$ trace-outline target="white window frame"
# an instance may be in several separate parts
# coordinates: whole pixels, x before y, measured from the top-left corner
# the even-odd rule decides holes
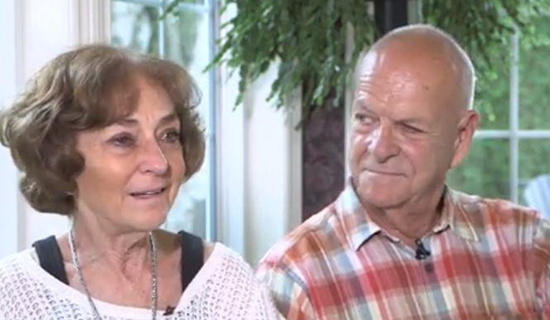
[[[509,108],[509,118],[510,116],[509,128],[505,130],[478,130],[475,134],[474,139],[487,141],[499,139],[506,139],[510,142],[509,149],[510,162],[509,165],[509,199],[518,204],[521,196],[519,193],[520,186],[519,165],[519,145],[520,141],[531,139],[550,139],[550,130],[524,130],[520,128],[519,121],[521,104],[519,95],[520,81],[519,69],[520,53],[520,33],[516,28],[516,32],[511,37],[510,81]]]

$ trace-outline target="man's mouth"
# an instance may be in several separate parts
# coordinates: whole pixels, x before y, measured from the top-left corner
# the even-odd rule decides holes
[[[385,175],[398,176],[403,174],[399,174],[401,173],[386,170],[372,169],[366,168],[365,171],[369,171],[367,172],[383,175]]]

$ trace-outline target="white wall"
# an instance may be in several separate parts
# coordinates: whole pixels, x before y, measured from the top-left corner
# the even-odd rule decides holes
[[[17,172],[11,160],[8,149],[0,146],[0,202],[2,210],[0,213],[0,257],[4,256],[17,251],[18,247],[18,234],[17,203]],[[16,27],[15,10],[15,1],[2,1],[0,4],[0,45],[0,69],[3,73],[0,77],[0,109],[9,103],[12,99],[17,89],[16,56],[16,40],[15,31]]]
[[[93,19],[105,18],[97,14],[107,0],[90,1],[86,0],[2,0],[0,4],[0,43],[2,47],[0,51],[0,66],[3,74],[0,80],[0,105],[4,106],[14,99],[15,94],[23,89],[24,85],[31,76],[48,61],[59,54],[81,43],[92,41],[103,35],[100,30],[92,28]],[[68,219],[56,215],[36,213],[27,203],[17,190],[17,172],[13,165],[7,149],[2,147],[0,151],[0,202],[2,206],[0,230],[0,257],[30,246],[35,241],[46,236],[63,232],[68,228]],[[96,12],[89,12],[93,6]]]
[[[276,65],[272,65],[268,72],[252,85],[248,90],[245,102],[246,135],[245,140],[246,146],[246,188],[245,194],[246,204],[245,219],[246,259],[254,265],[277,240],[281,239],[289,230],[296,219],[301,217],[301,203],[290,203],[301,198],[301,189],[296,188],[301,182],[301,175],[291,174],[293,162],[297,155],[293,153],[293,145],[301,146],[301,136],[294,128],[295,121],[289,113],[283,109],[277,111],[273,106],[275,101],[268,102],[264,99],[269,95],[271,84],[277,73]]]
[[[51,1],[31,0],[19,0],[22,4],[21,26],[22,52],[21,60],[23,79],[27,80],[48,61],[70,48],[74,45],[73,40],[71,21],[71,9],[70,0],[55,0]],[[25,238],[20,249],[28,247],[35,241],[52,234],[57,234],[64,231],[68,226],[68,221],[65,217],[49,214],[42,214],[35,212],[26,202],[19,205],[23,206],[24,219],[21,231]]]

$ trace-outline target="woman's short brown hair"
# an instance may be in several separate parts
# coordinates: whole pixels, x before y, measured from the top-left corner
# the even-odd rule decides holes
[[[181,140],[186,167],[186,180],[198,171],[203,162],[205,146],[203,128],[197,112],[197,106],[200,99],[198,90],[189,74],[180,66],[172,62],[105,45],[89,45],[62,54],[48,63],[30,80],[25,90],[11,107],[0,114],[0,142],[10,149],[13,160],[21,172],[20,189],[32,207],[41,212],[52,212],[69,215],[76,209],[74,195],[77,190],[75,178],[84,170],[85,160],[76,150],[76,135],[80,131],[107,126],[133,113],[139,100],[138,77],[142,77],[151,83],[164,89],[171,99],[181,124]]]

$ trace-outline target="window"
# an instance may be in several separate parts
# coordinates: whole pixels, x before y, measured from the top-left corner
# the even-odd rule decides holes
[[[111,2],[111,41],[113,45],[124,47],[172,60],[185,67],[193,77],[202,93],[202,97],[199,111],[204,122],[207,145],[204,163],[200,171],[182,186],[165,225],[166,229],[176,231],[183,229],[210,240],[214,239],[216,234],[215,203],[216,198],[214,185],[215,177],[214,131],[215,75],[214,71],[204,72],[205,68],[214,56],[215,22],[215,0],[186,0],[171,14],[164,19],[159,19],[170,2],[159,0],[116,0]]]
[[[512,52],[502,58],[505,63],[493,65],[491,78],[480,83],[475,103],[476,109],[480,112],[482,121],[469,154],[465,161],[450,175],[448,181],[451,186],[469,193],[478,194],[485,197],[506,198],[518,203],[533,206],[537,205],[525,199],[525,189],[533,179],[542,175],[550,174],[550,120],[550,105],[547,98],[550,85],[550,65],[546,58],[550,53],[549,40],[541,38],[537,43],[529,42],[518,33],[511,38],[509,43],[503,45],[502,52]],[[550,33],[550,24],[546,17],[537,22],[542,36]]]

